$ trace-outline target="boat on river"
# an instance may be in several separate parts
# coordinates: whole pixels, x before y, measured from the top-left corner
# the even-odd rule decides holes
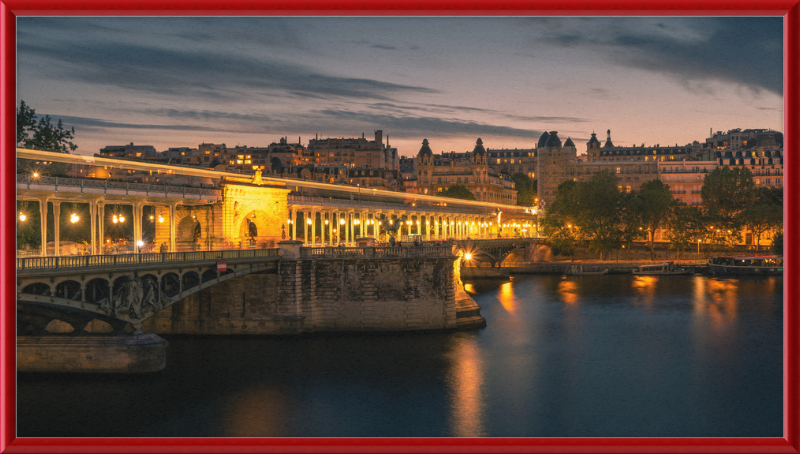
[[[722,256],[710,258],[706,268],[708,273],[714,275],[783,275],[783,257],[779,256],[730,257]]]
[[[645,265],[641,265],[632,271],[632,274],[637,275],[686,275],[695,273],[694,268],[689,268],[674,264],[674,262],[670,261],[661,263]]]
[[[608,274],[609,270],[608,268],[601,270],[585,270],[583,266],[574,265],[568,269],[567,269],[565,274],[572,275],[603,275]]]

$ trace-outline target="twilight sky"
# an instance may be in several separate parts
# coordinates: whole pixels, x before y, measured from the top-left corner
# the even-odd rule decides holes
[[[709,129],[768,128],[783,131],[783,22],[781,17],[673,18],[411,18],[379,17],[329,18],[81,18],[19,17],[18,22],[18,95],[40,115],[48,114],[76,128],[77,154],[93,154],[103,146],[130,143],[153,145],[158,150],[207,142],[263,147],[283,136],[306,143],[312,137],[373,137],[373,130],[382,129],[402,155],[415,155],[426,137],[434,151],[470,151],[479,136],[488,148],[532,148],[543,130],[557,130],[562,140],[572,137],[581,153],[593,130],[603,139],[608,128],[616,145],[688,143],[708,137]]]

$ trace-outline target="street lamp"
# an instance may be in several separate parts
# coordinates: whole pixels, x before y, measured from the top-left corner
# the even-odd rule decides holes
[[[698,260],[700,260],[700,249],[701,239],[698,239],[697,242],[698,246],[697,255]]]
[[[27,217],[26,216],[23,212],[20,212],[19,215],[19,220],[23,222],[26,221]]]
[[[142,240],[138,240],[136,244],[138,248],[138,252],[141,253],[144,242]]]

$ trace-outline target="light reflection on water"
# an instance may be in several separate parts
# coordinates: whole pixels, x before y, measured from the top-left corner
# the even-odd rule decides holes
[[[624,276],[606,275],[564,279],[560,276],[534,276],[512,280],[478,280],[466,283],[488,323],[487,329],[464,332],[312,335],[293,338],[206,338],[169,336],[168,369],[160,373],[134,377],[21,375],[19,381],[19,436],[24,436],[429,437],[519,437],[782,436],[782,278],[718,279],[699,276]]]

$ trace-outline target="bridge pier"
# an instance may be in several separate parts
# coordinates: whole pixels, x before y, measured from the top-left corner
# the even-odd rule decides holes
[[[155,334],[145,333],[130,335],[86,335],[82,336],[62,335],[17,336],[17,371],[22,372],[42,372],[125,373],[144,373],[162,370],[166,365],[166,349],[168,342]]]

